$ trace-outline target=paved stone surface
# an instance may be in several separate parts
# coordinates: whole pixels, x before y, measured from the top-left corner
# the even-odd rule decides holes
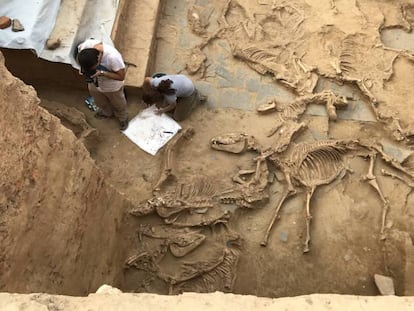
[[[205,78],[192,77],[199,91],[208,96],[208,107],[233,108],[253,111],[258,104],[275,97],[283,102],[288,102],[295,98],[294,93],[277,83],[269,76],[262,76],[253,70],[244,63],[232,57],[228,43],[223,40],[216,40],[203,50],[207,56],[207,68]],[[187,74],[185,70],[185,60],[182,56],[189,49],[201,42],[201,38],[189,32],[187,25],[187,16],[188,4],[184,1],[180,2],[166,1],[164,12],[161,16],[161,27],[164,31],[160,31],[155,65],[153,70],[162,72]],[[168,30],[176,35],[176,39],[162,37]],[[208,1],[201,0],[196,3],[202,6],[208,5]]]
[[[207,70],[204,78],[192,76],[199,91],[208,96],[207,106],[221,108],[233,108],[245,110],[254,110],[256,106],[270,99],[274,98],[282,103],[287,103],[292,101],[297,97],[292,90],[273,80],[271,76],[261,75],[242,62],[232,57],[227,41],[222,40],[215,40],[203,50],[207,56]],[[161,18],[161,25],[162,31],[158,35],[158,45],[154,70],[162,72],[186,74],[185,67],[185,60],[183,56],[187,51],[201,42],[201,38],[191,33],[187,26],[187,17],[188,3],[184,1],[167,1]],[[377,122],[368,102],[355,86],[347,85],[342,86],[321,77],[315,92],[330,89],[336,93],[351,98],[347,109],[338,111],[338,119]],[[327,117],[325,107],[318,105],[309,105],[306,114]],[[202,6],[207,6],[209,1],[199,0],[195,4]],[[178,37],[171,36],[165,37],[167,32]],[[218,14],[217,9],[212,14]]]

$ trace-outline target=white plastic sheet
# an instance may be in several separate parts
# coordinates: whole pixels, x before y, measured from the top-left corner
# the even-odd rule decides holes
[[[95,38],[109,44],[113,45],[110,35],[113,27],[119,3],[119,0],[101,0],[97,1],[85,0],[0,0],[0,15],[4,15],[12,18],[18,18],[26,29],[21,32],[12,32],[11,27],[6,29],[0,30],[0,47],[14,49],[31,49],[35,51],[38,57],[51,61],[69,64],[76,68],[79,68],[73,57],[73,52],[78,44],[88,38]],[[44,47],[48,38],[59,39],[61,42],[60,47],[54,50],[49,50]]]
[[[155,114],[156,108],[154,105],[142,111],[129,122],[129,126],[123,133],[133,142],[143,150],[152,155],[155,155],[159,149],[165,145],[170,139],[174,137],[181,127],[178,123],[166,114],[159,115]]]
[[[21,0],[0,0],[0,15],[9,16],[11,19],[18,18],[26,30],[18,32],[13,32],[11,27],[0,30],[0,46],[5,48],[18,49],[31,49],[35,50],[38,56],[43,51],[45,43],[53,29],[61,2],[60,0],[39,0],[35,1]]]

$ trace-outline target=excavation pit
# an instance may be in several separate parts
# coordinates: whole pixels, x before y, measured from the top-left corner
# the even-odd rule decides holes
[[[7,292],[29,293],[34,292],[82,296],[95,291],[101,284],[109,284],[126,292],[143,292],[167,294],[220,291],[267,297],[280,297],[327,293],[374,296],[380,294],[373,278],[375,274],[392,277],[397,295],[413,295],[412,262],[413,257],[412,158],[410,105],[412,54],[375,45],[380,38],[376,25],[383,21],[371,12],[399,12],[404,3],[372,4],[364,1],[358,6],[337,1],[299,1],[288,4],[283,2],[215,1],[166,1],[159,7],[157,27],[146,35],[154,38],[143,73],[132,72],[127,81],[128,112],[132,118],[144,108],[139,79],[151,72],[183,73],[191,76],[200,91],[209,97],[206,105],[198,107],[189,119],[180,123],[183,129],[193,129],[193,135],[181,139],[171,150],[166,147],[154,156],[145,153],[120,132],[116,120],[96,120],[84,101],[88,94],[83,80],[72,66],[38,59],[32,52],[3,49],[5,64],[0,66],[2,81],[0,96],[2,109],[1,172],[0,227],[2,232],[0,290]],[[295,193],[286,200],[269,235],[266,247],[260,245],[287,185],[282,163],[295,145],[333,140],[357,140],[365,146],[361,152],[344,151],[344,168],[329,182],[319,184],[311,199],[310,252],[303,254],[303,244],[306,238],[306,198],[310,188],[296,180]],[[254,137],[261,149],[231,154],[212,148],[211,139],[229,133],[244,133]],[[126,43],[133,34],[134,15],[131,3],[115,41],[128,57],[133,57]],[[281,146],[293,127],[286,126],[286,121],[307,126],[294,134],[284,150],[275,151],[258,165],[254,159],[272,147]],[[348,99],[345,111],[328,105],[329,100],[312,97],[329,90]],[[172,173],[157,191],[153,191],[163,171],[169,150],[173,164]],[[152,208],[152,213],[141,212],[142,203],[161,198],[172,205]],[[276,100],[278,111],[259,115],[255,108],[269,100]],[[411,23],[410,18],[393,14],[394,22]],[[251,179],[258,166],[261,170],[261,184]],[[278,121],[284,131],[268,136]],[[241,171],[239,182],[235,183],[231,178]],[[323,18],[315,18],[315,12],[323,12]],[[332,109],[338,109],[336,121],[332,115]],[[352,26],[356,18],[363,27]],[[171,211],[171,206],[184,211]],[[286,115],[289,108],[295,115]]]

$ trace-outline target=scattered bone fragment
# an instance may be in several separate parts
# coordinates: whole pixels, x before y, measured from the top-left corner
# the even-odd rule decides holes
[[[374,276],[374,280],[377,287],[381,295],[395,295],[394,283],[392,278],[390,277],[384,276],[379,274],[375,274]]]
[[[209,24],[209,19],[212,13],[212,9],[206,9],[200,6],[192,6],[188,11],[187,13],[188,27],[196,34],[200,36],[205,36],[207,33],[207,28]]]
[[[276,111],[277,109],[277,104],[275,99],[268,101],[265,103],[258,106],[256,110],[257,110],[258,113],[264,114]]]
[[[20,21],[19,19],[13,19],[12,22],[12,30],[13,32],[17,32],[24,31],[25,29],[23,25]]]
[[[10,18],[6,16],[0,16],[0,29],[4,29],[10,27],[12,22]]]
[[[205,76],[206,67],[205,63],[207,59],[206,55],[203,53],[199,47],[196,47],[191,50],[190,54],[186,63],[186,70],[187,70],[189,74],[193,75],[197,73],[198,72],[200,72],[201,77]]]

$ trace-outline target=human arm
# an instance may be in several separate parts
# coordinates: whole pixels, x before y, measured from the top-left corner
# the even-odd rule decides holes
[[[93,76],[92,77],[94,78],[98,76],[102,76],[113,80],[123,81],[125,78],[125,73],[126,75],[125,68],[124,68],[114,72],[100,70]]]
[[[108,50],[105,54],[104,47],[101,43],[100,49],[98,48],[100,52],[99,62],[97,67],[99,75],[108,79],[120,81],[124,81],[126,74],[126,67],[122,57],[120,53],[116,50],[107,46]]]
[[[162,108],[160,108],[157,110],[157,114],[161,114],[172,110],[175,109],[177,103],[176,102],[175,100],[174,102],[173,102]]]

